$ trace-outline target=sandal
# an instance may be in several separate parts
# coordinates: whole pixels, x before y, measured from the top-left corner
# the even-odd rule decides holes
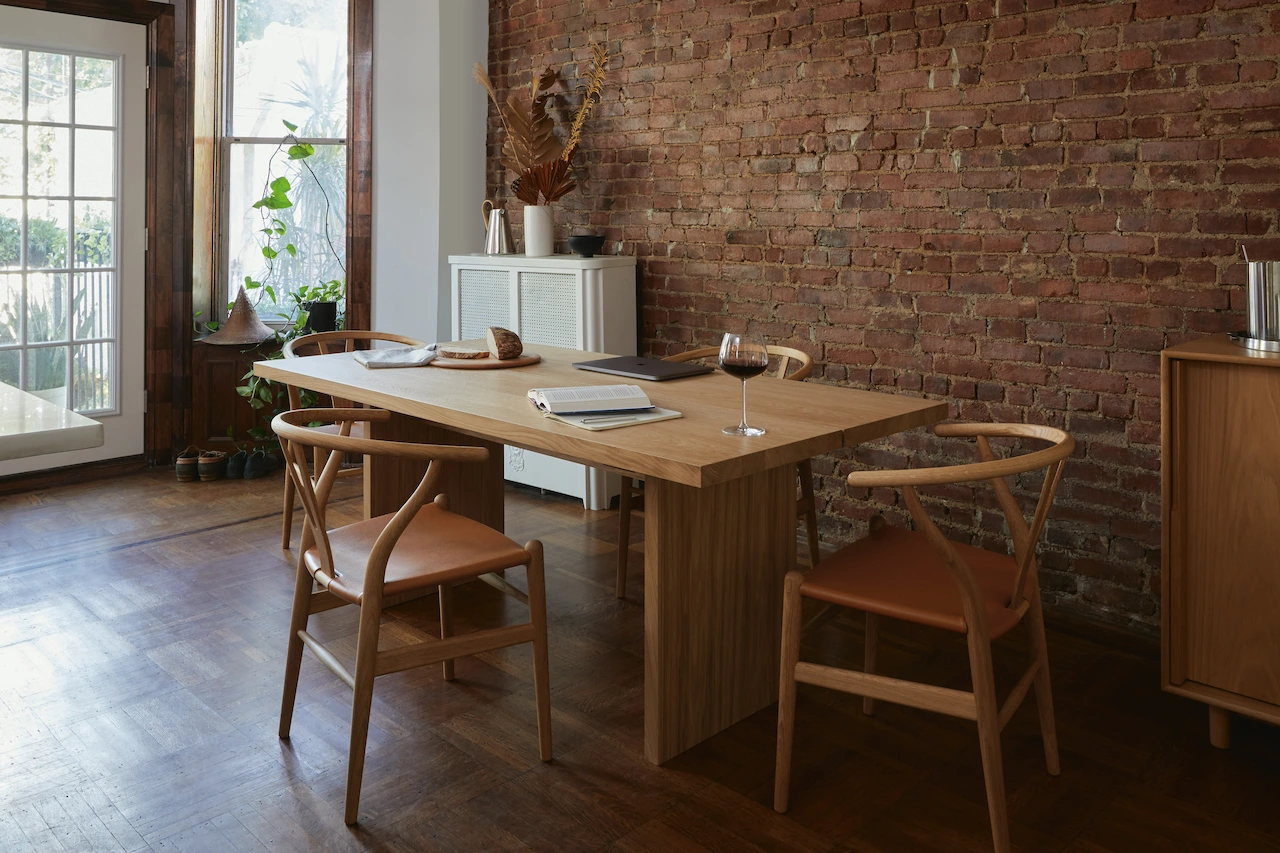
[[[179,453],[175,461],[175,472],[179,481],[188,482],[196,480],[198,463],[201,451],[192,444],[185,450]]]
[[[227,454],[222,451],[201,451],[198,461],[198,471],[200,480],[206,482],[221,479],[226,465]]]

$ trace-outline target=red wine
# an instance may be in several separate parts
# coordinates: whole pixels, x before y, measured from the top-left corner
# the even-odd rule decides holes
[[[720,365],[725,372],[738,379],[745,380],[762,374],[767,368],[767,363],[743,357],[729,357],[721,360]]]

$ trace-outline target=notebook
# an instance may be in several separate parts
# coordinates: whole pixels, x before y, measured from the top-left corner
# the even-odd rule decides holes
[[[716,369],[712,366],[695,362],[673,362],[655,358],[634,356],[625,356],[575,363],[571,366],[579,369],[623,376],[631,378],[654,381],[661,381],[711,373]]]

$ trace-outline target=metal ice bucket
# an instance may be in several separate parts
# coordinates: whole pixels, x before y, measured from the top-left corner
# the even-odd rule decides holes
[[[1247,295],[1247,330],[1240,333],[1233,333],[1230,337],[1235,343],[1249,348],[1273,351],[1280,351],[1280,261],[1246,261],[1248,272]]]

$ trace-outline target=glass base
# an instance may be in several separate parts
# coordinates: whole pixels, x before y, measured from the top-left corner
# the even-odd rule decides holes
[[[766,434],[766,429],[739,425],[738,426],[726,427],[721,431],[725,434],[737,436],[750,437],[761,436]]]

